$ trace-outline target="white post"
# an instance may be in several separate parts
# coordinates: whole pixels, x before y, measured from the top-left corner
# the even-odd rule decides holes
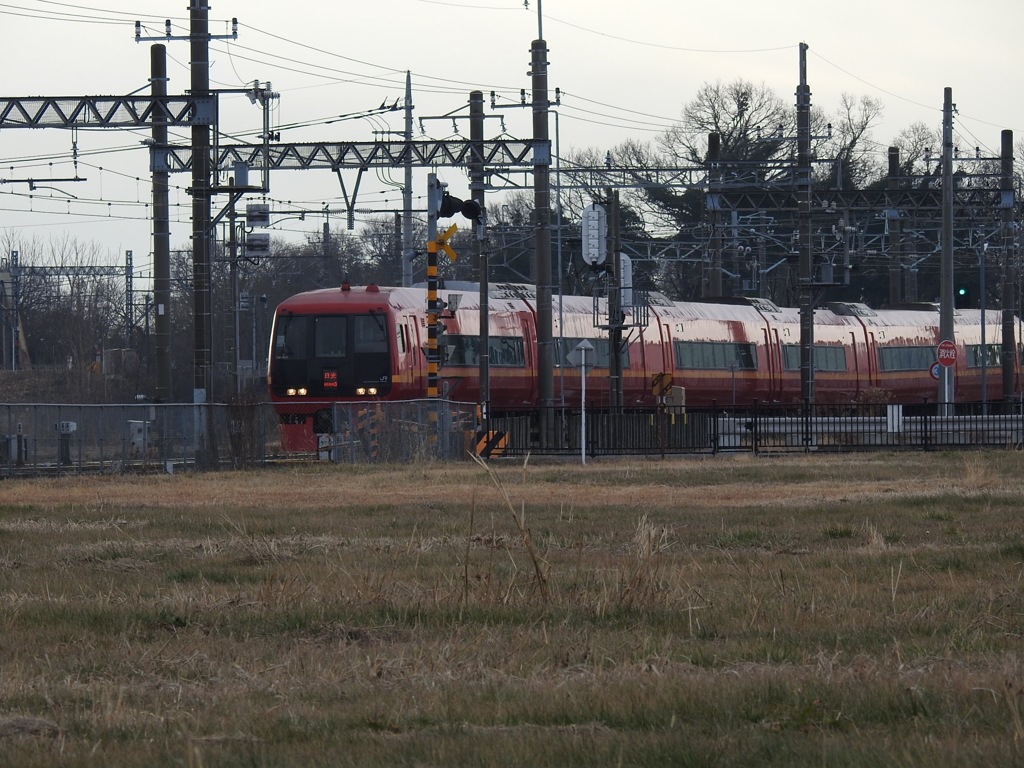
[[[585,465],[586,461],[586,379],[587,374],[586,361],[586,351],[587,347],[582,344],[579,347],[581,355],[581,438],[581,463]]]

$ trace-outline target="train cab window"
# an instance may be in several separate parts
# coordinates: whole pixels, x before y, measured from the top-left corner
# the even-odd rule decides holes
[[[377,353],[386,352],[388,348],[387,341],[388,337],[384,315],[374,314],[353,316],[353,352],[358,353]]]
[[[879,370],[884,371],[927,371],[936,358],[935,346],[890,346],[878,348]]]
[[[756,347],[754,343],[673,341],[676,369],[721,370],[757,370]]]
[[[974,368],[989,367],[997,367],[1001,365],[1001,344],[986,344],[984,347],[984,355],[982,345],[966,345],[967,361],[967,367]]]
[[[347,316],[319,316],[314,319],[314,358],[338,358],[346,356],[346,334]]]
[[[279,359],[296,359],[305,358],[307,354],[307,318],[302,316],[282,315],[278,317],[275,333],[274,346],[275,357]]]
[[[814,345],[814,370],[824,372],[844,372],[848,370],[844,347],[824,345]],[[801,365],[799,345],[792,344],[783,346],[783,365],[785,370],[792,371],[799,370]]]

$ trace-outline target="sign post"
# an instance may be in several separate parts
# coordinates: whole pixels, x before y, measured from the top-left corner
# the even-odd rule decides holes
[[[954,369],[958,355],[957,345],[951,339],[946,338],[939,343],[936,350],[936,361],[940,366],[940,398],[942,402],[941,407],[946,415],[952,416],[952,404],[954,400]]]
[[[587,353],[594,350],[593,345],[587,340],[583,338],[567,356],[568,362],[572,365],[580,368],[581,376],[581,429],[580,433],[581,455],[581,463],[586,464],[586,378],[588,369],[593,366],[593,362],[587,363]]]

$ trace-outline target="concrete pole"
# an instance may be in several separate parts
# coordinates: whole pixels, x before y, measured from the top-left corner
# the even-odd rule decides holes
[[[800,79],[796,95],[797,127],[797,187],[800,255],[799,272],[801,371],[801,397],[806,406],[812,406],[814,399],[813,345],[814,341],[813,308],[814,275],[813,270],[813,242],[811,222],[812,200],[810,116],[811,95],[806,76],[806,54],[809,46],[801,42],[799,49]]]
[[[896,195],[892,194],[887,201],[885,214],[887,226],[887,238],[889,254],[889,305],[899,304],[903,299],[903,293],[902,282],[903,270],[901,246],[901,222],[899,216],[899,211],[895,208]],[[888,147],[888,190],[894,193],[899,189],[899,149],[895,147]]]
[[[717,297],[723,295],[722,276],[721,201],[720,134],[710,133],[708,137],[709,192],[707,203],[710,231],[709,241],[710,261],[707,278],[701,282],[701,297]]]
[[[408,151],[404,171],[402,230],[403,235],[402,248],[402,265],[401,284],[405,287],[412,286],[414,248],[412,218],[413,178],[412,153]],[[407,145],[412,143],[413,120],[413,107],[411,81],[411,73],[407,70],[406,79],[405,106],[405,124],[404,139]]]
[[[479,207],[482,218],[477,227],[474,258],[479,284],[479,320],[480,324],[479,339],[480,348],[479,369],[480,392],[479,398],[481,426],[486,430],[489,417],[489,271],[488,260],[483,241],[483,230],[486,220],[483,157],[484,123],[484,107],[483,92],[473,90],[470,94],[470,124],[471,158],[469,169],[471,198]]]
[[[212,400],[212,368],[211,364],[212,324],[210,286],[211,193],[210,126],[205,124],[194,124],[191,129],[193,157],[192,180],[192,230],[194,310],[194,403],[203,403]],[[209,96],[209,9],[204,0],[193,0],[190,7],[191,95],[197,98]]]
[[[154,276],[153,292],[154,300],[154,349],[156,376],[154,399],[158,402],[169,402],[171,398],[170,331],[170,236],[169,209],[169,174],[167,170],[152,170]],[[154,44],[151,48],[151,94],[155,97],[167,96],[166,47],[161,44]],[[155,111],[152,133],[154,151],[158,152],[168,144],[168,131],[159,111]]]
[[[1015,355],[1016,343],[1014,331],[1016,309],[1015,302],[1016,269],[1013,220],[1015,206],[1013,180],[1014,167],[1013,150],[1013,131],[1004,129],[1001,134],[1001,171],[1000,190],[1002,253],[1003,257],[1001,335],[1002,390],[1004,403],[1013,403],[1017,397],[1015,375]]]
[[[608,294],[609,332],[609,349],[610,403],[614,413],[620,414],[623,406],[623,378],[622,363],[623,339],[622,272],[619,191],[608,189],[609,204],[608,223],[610,255],[612,262],[612,284]]]
[[[952,167],[953,147],[953,112],[952,89],[948,87],[944,89],[941,172],[942,176],[940,290],[940,342],[946,340],[954,341],[953,256],[953,205],[954,197]],[[939,390],[938,394],[940,415],[953,415],[954,391],[954,366],[940,366]]]
[[[547,48],[544,39],[533,40],[531,51],[532,101],[535,150],[534,181],[535,211],[535,275],[537,299],[538,399],[540,410],[540,437],[542,448],[554,443],[554,375],[553,319],[550,214],[550,179],[551,147],[548,122],[549,109]]]

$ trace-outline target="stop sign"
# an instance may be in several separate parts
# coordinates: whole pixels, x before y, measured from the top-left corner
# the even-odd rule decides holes
[[[937,362],[945,367],[951,367],[955,365],[957,358],[957,348],[954,342],[948,339],[940,342],[937,348]]]

